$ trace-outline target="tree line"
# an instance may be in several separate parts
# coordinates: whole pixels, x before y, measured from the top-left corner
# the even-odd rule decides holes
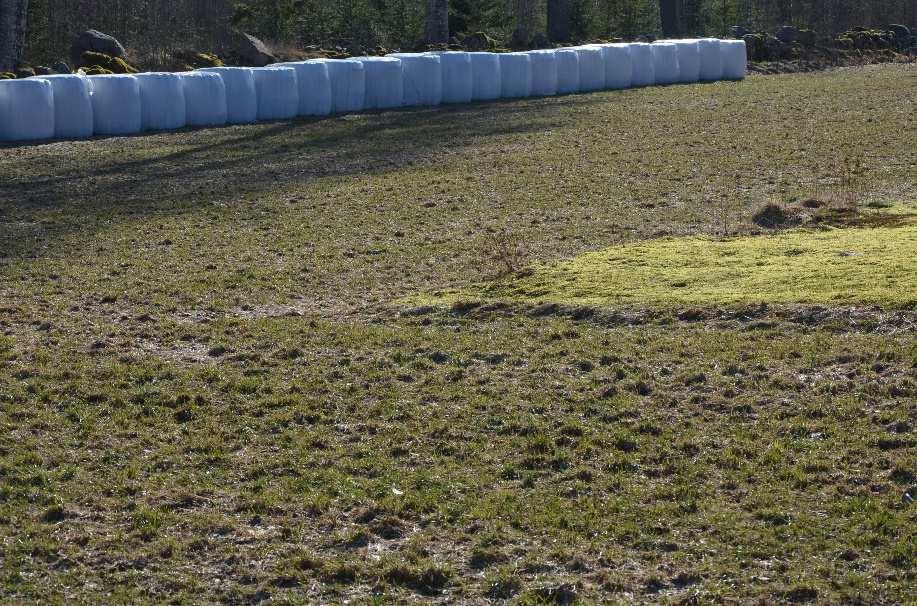
[[[114,35],[134,52],[146,57],[182,48],[220,52],[227,45],[231,28],[242,29],[279,45],[337,47],[364,51],[371,48],[408,49],[423,43],[447,43],[468,34],[482,32],[496,39],[504,46],[525,46],[537,42],[565,42],[645,35],[664,36],[726,35],[731,25],[741,25],[752,30],[771,30],[784,23],[830,35],[857,25],[883,27],[893,22],[913,26],[917,20],[917,0],[333,0],[0,0],[0,69],[11,69],[21,61],[49,63],[68,56],[69,44],[77,33],[91,27]]]

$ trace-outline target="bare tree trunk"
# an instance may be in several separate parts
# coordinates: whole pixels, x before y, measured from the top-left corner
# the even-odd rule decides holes
[[[570,40],[570,0],[547,0],[547,30],[548,38],[553,42],[562,42]]]
[[[8,71],[16,68],[22,59],[25,42],[28,0],[0,0],[0,71]]]
[[[450,34],[449,30],[448,15],[448,0],[427,0],[426,19],[425,35],[427,44],[441,44],[448,43]]]
[[[531,42],[533,34],[532,30],[534,26],[535,18],[535,0],[514,0],[514,12],[516,20],[516,27],[511,36],[511,46],[518,48],[526,47]]]
[[[664,38],[674,38],[679,36],[681,31],[680,22],[680,0],[660,0],[660,11],[662,31]]]

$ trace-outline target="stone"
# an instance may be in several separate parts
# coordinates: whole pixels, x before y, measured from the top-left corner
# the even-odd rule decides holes
[[[775,35],[776,38],[785,44],[792,44],[798,41],[799,37],[799,31],[796,27],[784,25],[778,28]]]
[[[40,76],[47,75],[51,75],[55,73],[50,67],[40,65],[34,67],[35,74]]]
[[[62,61],[58,61],[51,66],[55,73],[60,74],[71,74],[72,72],[71,68],[66,62]]]
[[[741,39],[745,36],[751,33],[746,27],[737,25],[729,28],[730,32],[733,37],[737,39]]]
[[[71,62],[77,66],[80,62],[84,52],[89,52],[101,53],[111,57],[122,58],[126,55],[126,51],[124,47],[118,40],[111,36],[98,31],[90,29],[80,34],[73,43],[71,47]]]
[[[896,40],[901,41],[910,41],[912,37],[912,32],[907,26],[899,24],[892,24],[887,27],[894,35]]]
[[[913,46],[917,46],[917,37],[915,37],[907,26],[899,24],[892,24],[887,27],[893,36],[895,45],[901,50],[905,50]]]
[[[263,67],[278,61],[276,57],[263,41],[249,34],[242,32],[236,32],[232,38],[232,52],[236,57],[238,62],[242,65],[252,67]]]

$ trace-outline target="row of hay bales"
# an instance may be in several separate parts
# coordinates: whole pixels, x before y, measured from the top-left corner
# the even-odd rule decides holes
[[[298,116],[320,116],[373,110],[567,94],[644,86],[743,79],[746,72],[746,48],[742,40],[693,39],[640,43],[596,44],[567,48],[502,54],[457,52],[399,53],[384,57],[360,57],[340,60],[322,59],[272,65],[264,68],[204,68],[193,72],[102,75],[56,75],[0,82],[0,140],[78,139],[94,136],[128,135],[142,132],[291,119]]]

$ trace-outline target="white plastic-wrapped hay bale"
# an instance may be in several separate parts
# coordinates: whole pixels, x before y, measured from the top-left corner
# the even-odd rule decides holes
[[[124,135],[140,133],[142,126],[142,114],[139,82],[134,75],[115,74],[86,76],[91,83],[94,131],[95,135]]]
[[[0,141],[40,140],[52,138],[55,133],[55,115],[53,89],[49,81],[38,79],[23,79],[19,80],[0,80]]]
[[[362,62],[351,59],[326,60],[331,83],[332,97],[332,113],[338,114],[358,112],[364,110],[365,96],[365,69]]]
[[[469,53],[465,52],[454,52],[450,51],[444,52],[435,51],[431,53],[439,56],[442,68],[442,103],[449,104],[469,103],[473,96],[473,80],[471,60]]]
[[[258,115],[257,93],[252,69],[243,67],[221,67],[217,68],[203,68],[198,71],[218,74],[224,82],[227,110],[227,124],[243,124],[256,122]]]
[[[557,64],[558,80],[557,93],[561,95],[576,93],[580,91],[579,70],[579,56],[575,49],[567,48],[555,50],[555,57]]]
[[[684,83],[695,83],[699,81],[700,77],[700,52],[697,39],[683,39],[670,41],[676,45],[678,57],[679,71],[679,82]]]
[[[705,82],[711,82],[721,80],[723,72],[723,60],[718,39],[710,38],[698,39],[699,54],[700,58],[699,75],[699,80]]]
[[[578,55],[579,77],[579,91],[586,92],[601,90],[605,88],[605,66],[603,50],[600,46],[590,45],[574,47]]]
[[[531,96],[552,96],[557,94],[558,80],[558,72],[555,51],[551,50],[535,50],[527,53],[530,58],[532,73],[532,79]]]
[[[502,82],[501,75],[500,58],[498,54],[486,52],[473,52],[469,54],[472,66],[472,77],[473,81],[472,92],[472,101],[488,101],[500,98]]]
[[[84,75],[57,74],[39,77],[40,79],[48,81],[52,88],[54,104],[54,137],[61,139],[74,139],[91,137],[93,133],[93,117],[90,84]]]
[[[436,106],[442,102],[442,67],[440,57],[434,54],[422,53],[394,53],[387,56],[399,59],[402,63],[403,95],[403,106]]]
[[[605,71],[605,83],[604,88],[609,90],[624,89],[631,87],[633,69],[630,48],[629,44],[619,44],[605,44],[601,45],[603,56]]]
[[[720,49],[723,62],[723,70],[722,79],[729,80],[741,80],[746,77],[747,67],[747,55],[746,44],[744,40],[720,40]]]
[[[200,71],[180,74],[184,90],[186,121],[188,126],[204,127],[211,126],[221,126],[227,124],[228,112],[226,90],[223,78],[218,74]]]
[[[182,79],[178,73],[153,72],[136,75],[140,91],[141,103],[141,127],[142,131],[173,130],[183,128],[186,124],[186,104]]]
[[[389,109],[403,106],[404,85],[402,61],[396,57],[387,56],[385,57],[361,57],[355,58],[363,64],[365,72],[365,92],[364,109]]]
[[[532,66],[530,56],[525,52],[500,53],[501,93],[501,98],[519,98],[531,96],[532,87]]]
[[[299,110],[299,92],[295,69],[285,66],[268,66],[270,67],[254,68],[253,72],[258,102],[258,121],[266,121],[288,120],[296,116]]]
[[[630,46],[632,65],[632,77],[631,86],[636,87],[652,86],[656,83],[655,66],[655,61],[651,43],[631,43]]]
[[[327,65],[324,61],[314,60],[304,61],[273,64],[273,66],[288,67],[292,68],[296,71],[298,90],[299,103],[298,116],[326,116],[330,114],[332,102],[330,78]]]
[[[651,45],[654,59],[655,79],[655,83],[661,85],[678,83],[680,76],[678,58],[678,50],[675,44],[668,42],[656,42]]]

